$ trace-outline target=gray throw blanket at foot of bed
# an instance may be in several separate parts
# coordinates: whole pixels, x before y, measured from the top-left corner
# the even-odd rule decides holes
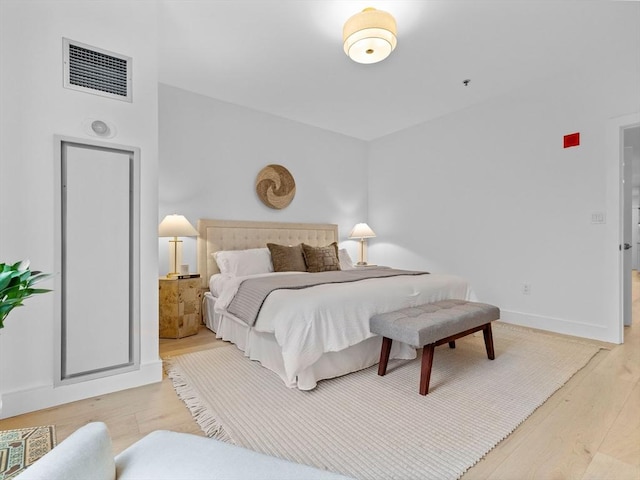
[[[325,284],[356,282],[374,278],[379,278],[406,275],[425,275],[429,272],[403,270],[381,267],[369,267],[352,270],[335,271],[316,273],[306,273],[287,275],[278,275],[247,279],[241,283],[236,294],[230,303],[227,311],[250,326],[254,325],[264,301],[271,292],[281,289],[302,289]]]

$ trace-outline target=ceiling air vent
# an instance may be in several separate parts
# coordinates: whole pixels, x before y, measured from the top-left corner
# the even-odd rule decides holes
[[[131,68],[132,58],[63,38],[64,64],[64,87],[89,93],[125,101],[132,102],[131,81]]]

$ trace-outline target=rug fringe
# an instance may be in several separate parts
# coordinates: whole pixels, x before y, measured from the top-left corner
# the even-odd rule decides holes
[[[210,409],[203,402],[196,391],[189,385],[176,366],[172,363],[171,359],[165,359],[167,376],[171,379],[175,390],[178,396],[185,404],[200,427],[207,437],[213,438],[229,443],[236,444],[228,433],[227,433],[214,415],[210,413]]]

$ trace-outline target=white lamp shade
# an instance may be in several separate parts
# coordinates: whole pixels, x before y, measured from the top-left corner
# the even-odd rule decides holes
[[[183,215],[172,214],[174,215],[167,215],[159,225],[159,237],[189,237],[198,236],[198,232]]]
[[[389,13],[371,8],[366,8],[361,12],[349,18],[343,28],[343,47],[346,54],[353,60],[359,63],[368,64],[376,63],[385,59],[395,48],[397,44],[397,28],[395,18]]]
[[[365,223],[357,223],[354,227],[349,235],[349,238],[372,238],[377,236],[370,227]]]

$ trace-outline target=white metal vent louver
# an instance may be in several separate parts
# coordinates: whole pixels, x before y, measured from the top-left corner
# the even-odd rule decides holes
[[[131,83],[131,58],[126,56],[100,49],[64,38],[63,42],[64,60],[64,87],[76,90],[130,102],[132,101]]]

